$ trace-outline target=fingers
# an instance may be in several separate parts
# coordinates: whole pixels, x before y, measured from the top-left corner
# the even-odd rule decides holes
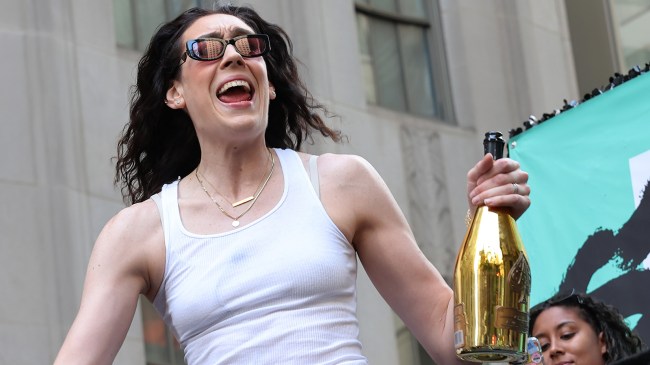
[[[472,183],[470,175],[468,173],[468,196],[472,204],[475,205],[488,198],[495,195],[515,194],[528,195],[530,191],[527,185],[528,175],[525,171],[520,170],[518,162],[511,160],[502,162],[499,160],[494,163],[493,167],[483,174],[478,177],[475,183]],[[501,187],[501,189],[493,189]]]
[[[489,171],[491,170],[494,164],[494,161],[491,154],[487,154],[471,169],[470,169],[467,175],[467,189],[468,195],[471,195],[471,192],[479,185],[478,180]]]
[[[477,188],[470,194],[469,198],[472,205],[476,206],[483,204],[490,206],[504,206],[503,199],[496,199],[505,196],[519,197],[518,196],[528,197],[531,190],[527,183],[523,183],[519,184],[510,183],[496,186],[480,191],[485,187],[482,185]],[[504,200],[507,202],[513,201],[511,200]]]
[[[468,182],[476,183],[480,177],[488,172],[493,166],[495,162],[491,154],[486,154],[473,168],[468,171],[467,178]]]
[[[531,201],[528,195],[508,194],[510,195],[500,195],[489,198],[484,200],[484,204],[489,207],[496,207],[507,208],[510,214],[514,219],[518,219],[531,205]]]
[[[492,168],[484,173],[485,174],[480,175],[476,181],[477,185],[481,185],[485,181],[491,178],[500,174],[508,174],[516,172],[520,168],[520,164],[518,162],[508,158],[503,158],[493,162]],[[510,182],[518,183],[522,180],[518,179],[516,180],[511,180]]]
[[[482,203],[488,205],[492,204],[495,201],[503,201],[496,198],[507,197],[515,197],[519,196],[526,197],[530,194],[530,188],[526,183],[518,184],[511,183],[494,187],[483,192],[479,194],[472,199],[472,203],[477,205]],[[511,199],[506,201],[512,201]]]
[[[482,204],[492,207],[500,207],[507,208],[515,219],[521,216],[531,204],[529,197],[530,191],[528,184],[528,174],[520,169],[519,163],[511,159],[505,158],[490,162],[487,155],[468,172],[467,179],[468,197],[470,205],[475,207]]]

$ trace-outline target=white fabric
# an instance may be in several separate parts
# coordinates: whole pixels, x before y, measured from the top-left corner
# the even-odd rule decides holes
[[[294,151],[276,149],[283,172],[285,184],[282,198],[270,212],[252,223],[223,234],[200,235],[189,232],[182,226],[177,201],[177,182],[165,185],[161,192],[161,211],[166,247],[166,265],[163,283],[153,303],[185,350],[186,360],[190,365],[219,364],[367,364],[358,339],[358,323],[356,317],[356,281],[357,263],[354,249],[326,213],[315,193],[300,158]]]
[[[311,155],[309,161],[309,174],[312,185],[315,191],[317,196],[320,198],[320,190],[318,172],[317,166],[317,162],[318,156],[314,155]]]

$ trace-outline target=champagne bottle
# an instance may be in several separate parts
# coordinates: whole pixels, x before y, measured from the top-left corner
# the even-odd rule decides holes
[[[527,358],[526,348],[528,327],[528,315],[530,296],[530,266],[515,221],[506,209],[496,209],[481,205],[476,210],[467,231],[456,260],[454,275],[454,340],[457,356],[462,359],[477,362],[518,362]],[[491,153],[495,160],[503,157],[504,141],[500,132],[489,132],[485,134],[484,147],[485,153]]]

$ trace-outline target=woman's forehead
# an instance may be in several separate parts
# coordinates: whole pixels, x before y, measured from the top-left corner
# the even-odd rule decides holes
[[[538,316],[535,322],[534,327],[548,326],[555,327],[563,323],[586,323],[586,321],[581,317],[579,308],[563,306],[552,306],[542,311]]]
[[[254,33],[253,29],[240,19],[234,16],[226,14],[211,14],[197,19],[184,33],[183,37],[184,41],[197,38],[208,35],[220,38],[229,38],[246,33]]]
[[[584,321],[579,315],[577,308],[560,306],[554,306],[545,309],[539,314],[533,326],[532,335],[536,337],[543,337],[548,335],[552,332],[560,329],[565,326],[570,324],[577,325]]]

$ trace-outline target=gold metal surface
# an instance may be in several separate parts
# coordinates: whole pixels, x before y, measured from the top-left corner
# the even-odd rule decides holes
[[[508,213],[483,206],[478,208],[467,232],[457,258],[454,275],[455,315],[455,343],[457,355],[462,359],[478,362],[508,362],[521,360],[526,354],[526,346],[531,277],[528,259],[514,220]]]

